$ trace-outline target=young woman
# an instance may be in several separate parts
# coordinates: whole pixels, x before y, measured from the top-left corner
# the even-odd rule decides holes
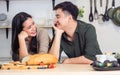
[[[32,16],[24,12],[21,12],[16,15],[15,16],[12,21],[12,46],[11,44],[12,48],[12,59],[15,61],[21,60],[23,58],[28,55],[39,53],[46,53],[48,52],[48,48],[50,39],[48,34],[46,30],[41,28],[37,28],[32,18]]]

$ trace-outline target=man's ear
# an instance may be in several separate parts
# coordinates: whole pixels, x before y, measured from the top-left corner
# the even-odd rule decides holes
[[[74,19],[73,18],[72,15],[69,15],[69,19],[70,21]]]

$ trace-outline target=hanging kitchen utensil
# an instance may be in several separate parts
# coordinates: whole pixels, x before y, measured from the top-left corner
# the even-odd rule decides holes
[[[9,12],[9,0],[6,0],[6,2],[7,12]],[[6,38],[8,39],[9,28],[6,27]]]
[[[55,0],[52,0],[52,5],[54,10],[55,4]],[[52,28],[53,36],[55,36],[55,32],[53,26]]]
[[[105,12],[103,17],[103,21],[109,21],[109,17],[107,12],[108,8],[108,0],[106,0],[106,5]]]
[[[55,4],[55,0],[52,0],[52,5],[54,10]]]
[[[94,19],[97,20],[98,18],[98,14],[97,7],[96,0],[94,0]]]
[[[92,7],[92,0],[90,0],[90,9],[89,20],[91,22],[93,22],[93,18]]]
[[[100,0],[100,13],[98,17],[98,23],[101,24],[103,23],[103,19],[102,8],[102,0]]]
[[[9,30],[10,29],[6,27],[6,39],[8,39]]]
[[[9,10],[9,0],[6,0],[7,9],[7,13]]]
[[[113,23],[118,26],[120,26],[120,6],[116,8],[115,8],[113,12],[112,19]]]
[[[102,0],[100,0],[100,7],[102,7],[103,3],[102,5]]]
[[[113,13],[115,6],[115,0],[112,0],[112,7],[108,9],[108,15],[111,20]]]
[[[1,26],[3,23],[3,25],[7,25],[8,24],[7,19],[7,15],[5,13],[1,13],[0,16],[0,22],[2,22]],[[8,28],[6,28],[6,38],[8,38]]]
[[[0,25],[3,26],[7,25],[7,14],[5,13],[0,13]]]

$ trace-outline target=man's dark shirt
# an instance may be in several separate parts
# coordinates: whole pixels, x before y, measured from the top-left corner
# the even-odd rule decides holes
[[[77,25],[74,35],[74,40],[72,42],[67,39],[67,37],[66,33],[63,33],[62,35],[60,47],[60,58],[61,56],[61,52],[64,51],[69,58],[77,57],[81,56],[85,56],[87,58],[91,60],[96,60],[95,56],[96,54],[100,54],[102,53],[99,48],[99,46],[97,40],[96,32],[94,26],[91,25],[81,21],[76,21],[78,22]]]

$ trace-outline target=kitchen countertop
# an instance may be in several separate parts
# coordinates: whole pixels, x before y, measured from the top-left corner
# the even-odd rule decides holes
[[[120,70],[112,71],[95,71],[90,65],[82,64],[57,64],[57,67],[52,69],[37,69],[23,70],[0,70],[0,75],[9,75],[7,74],[12,75],[120,75]]]

